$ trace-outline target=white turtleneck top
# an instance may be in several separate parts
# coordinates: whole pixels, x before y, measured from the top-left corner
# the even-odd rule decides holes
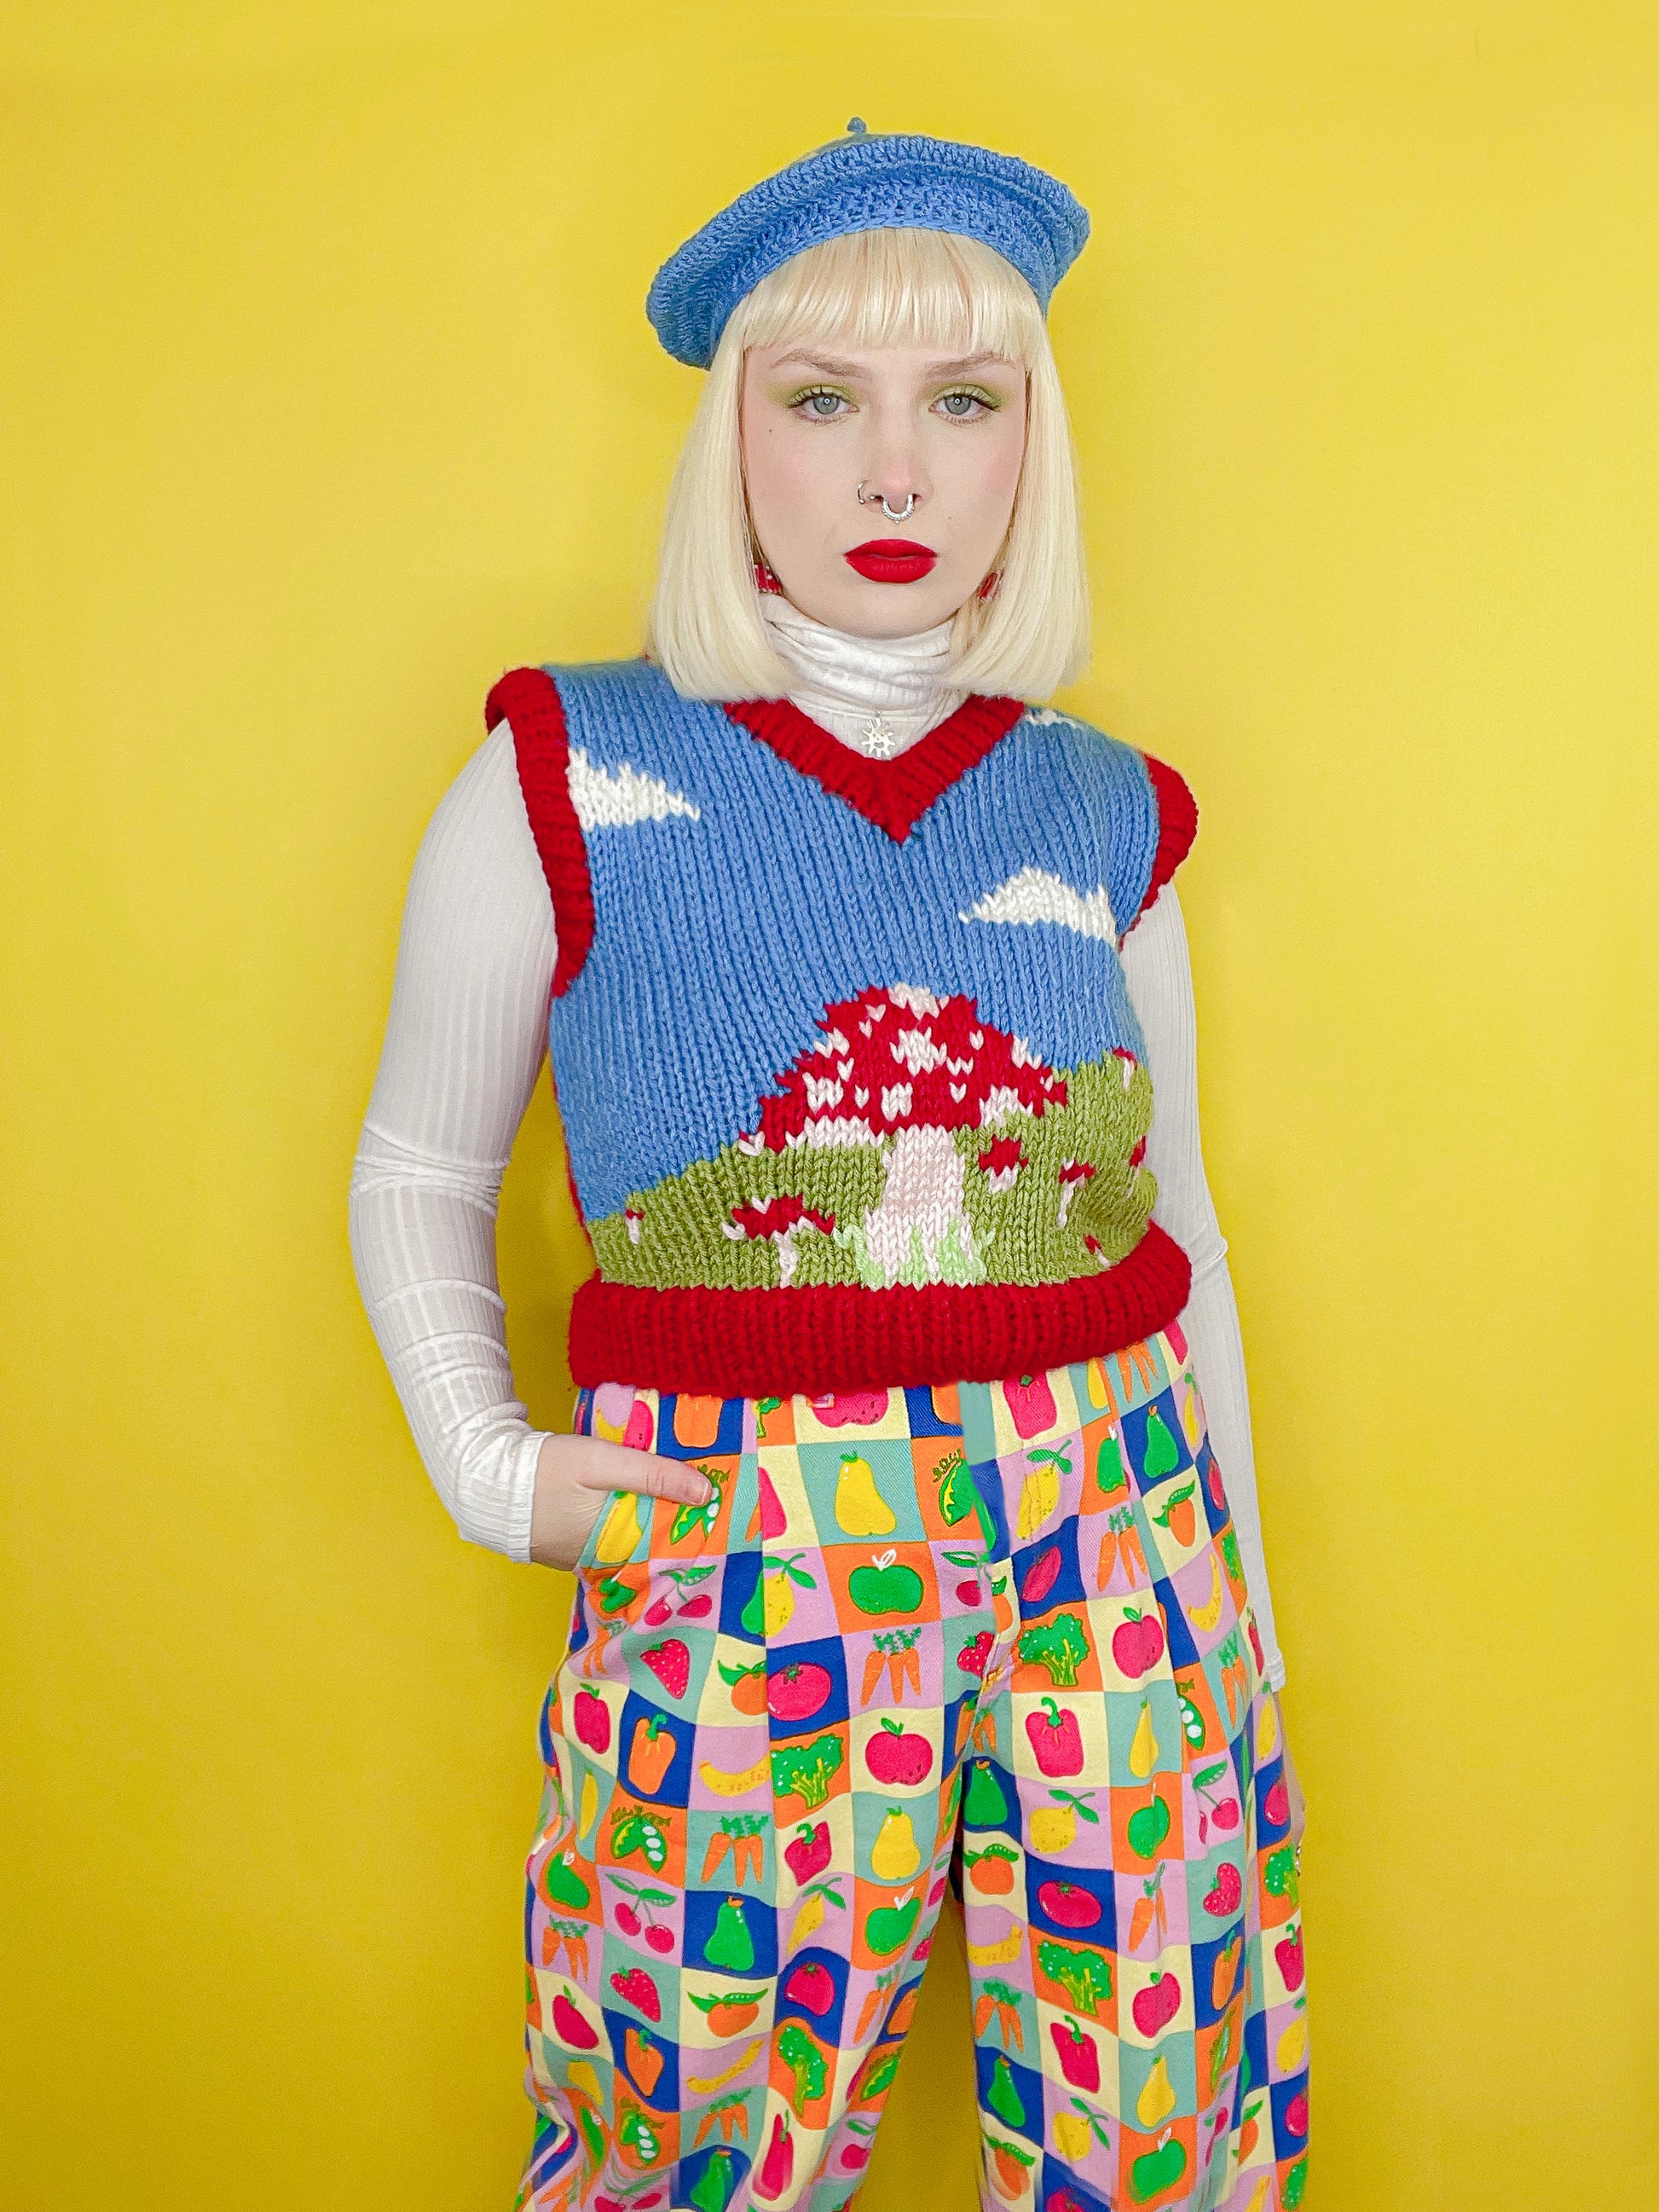
[[[350,1198],[352,1251],[364,1303],[428,1474],[463,1536],[521,1560],[528,1559],[532,1504],[543,1431],[532,1428],[514,1387],[495,1267],[495,1212],[501,1180],[544,1055],[556,941],[550,902],[521,799],[510,729],[495,728],[440,802],[416,860],[403,921],[387,1035],[356,1158]],[[1146,1158],[1159,1191],[1153,1216],[1191,1257],[1193,1288],[1182,1320],[1229,1497],[1272,1682],[1284,1681],[1262,1548],[1244,1369],[1236,1304],[1202,1159],[1197,1111],[1195,1021],[1189,960],[1179,902],[1170,884],[1124,943],[1123,971],[1146,1039],[1156,1104]],[[946,687],[951,625],[897,641],[858,639],[827,629],[778,597],[762,599],[775,646],[799,678],[791,700],[844,743],[881,757],[896,757],[953,711],[963,695]]]

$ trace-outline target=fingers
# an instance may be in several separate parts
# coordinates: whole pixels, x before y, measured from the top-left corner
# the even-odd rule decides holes
[[[712,1486],[706,1477],[687,1463],[606,1443],[586,1439],[584,1462],[576,1478],[586,1487],[606,1491],[623,1491],[690,1505],[703,1505],[712,1495]]]

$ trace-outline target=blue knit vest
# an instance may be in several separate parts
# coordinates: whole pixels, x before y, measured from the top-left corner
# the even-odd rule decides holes
[[[684,701],[654,666],[641,662],[514,672],[492,691],[486,719],[510,720],[525,803],[553,899],[558,944],[549,1041],[573,1184],[599,1265],[572,1310],[570,1358],[576,1381],[750,1398],[1007,1377],[1120,1349],[1175,1318],[1189,1285],[1186,1258],[1150,1218],[1156,1188],[1143,1163],[1152,1102],[1143,1043],[1118,958],[1121,940],[1187,851],[1196,819],[1175,772],[1066,715],[975,697],[895,762],[866,761],[785,702],[723,706]]]

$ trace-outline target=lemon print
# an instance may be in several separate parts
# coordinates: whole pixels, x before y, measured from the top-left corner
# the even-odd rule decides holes
[[[592,1772],[585,1775],[581,1794],[579,1827],[579,1839],[586,1836],[597,1820],[599,1809],[598,1788]]]
[[[1076,1838],[1076,1817],[1071,1807],[1040,1808],[1030,1815],[1030,1829],[1031,1842],[1037,1850],[1045,1856],[1056,1855],[1068,1848]]]
[[[1092,2146],[1091,2132],[1085,2121],[1076,2113],[1063,2113],[1055,2114],[1053,2123],[1053,2132],[1055,2146],[1061,2155],[1074,2161],[1085,2159]]]
[[[1308,2047],[1308,2027],[1305,2017],[1298,2017],[1285,2030],[1279,2041],[1276,2056],[1279,2071],[1282,2075],[1291,2075],[1299,2071],[1306,2057]]]
[[[1258,1725],[1257,1752],[1258,1765],[1264,1763],[1270,1758],[1278,1742],[1278,1728],[1273,1701],[1269,1698],[1262,1705]]]

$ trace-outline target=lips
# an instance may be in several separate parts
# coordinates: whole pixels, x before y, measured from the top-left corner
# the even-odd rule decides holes
[[[939,556],[935,550],[914,541],[894,538],[882,538],[868,541],[844,554],[845,561],[866,580],[899,584],[921,580],[930,573]]]

